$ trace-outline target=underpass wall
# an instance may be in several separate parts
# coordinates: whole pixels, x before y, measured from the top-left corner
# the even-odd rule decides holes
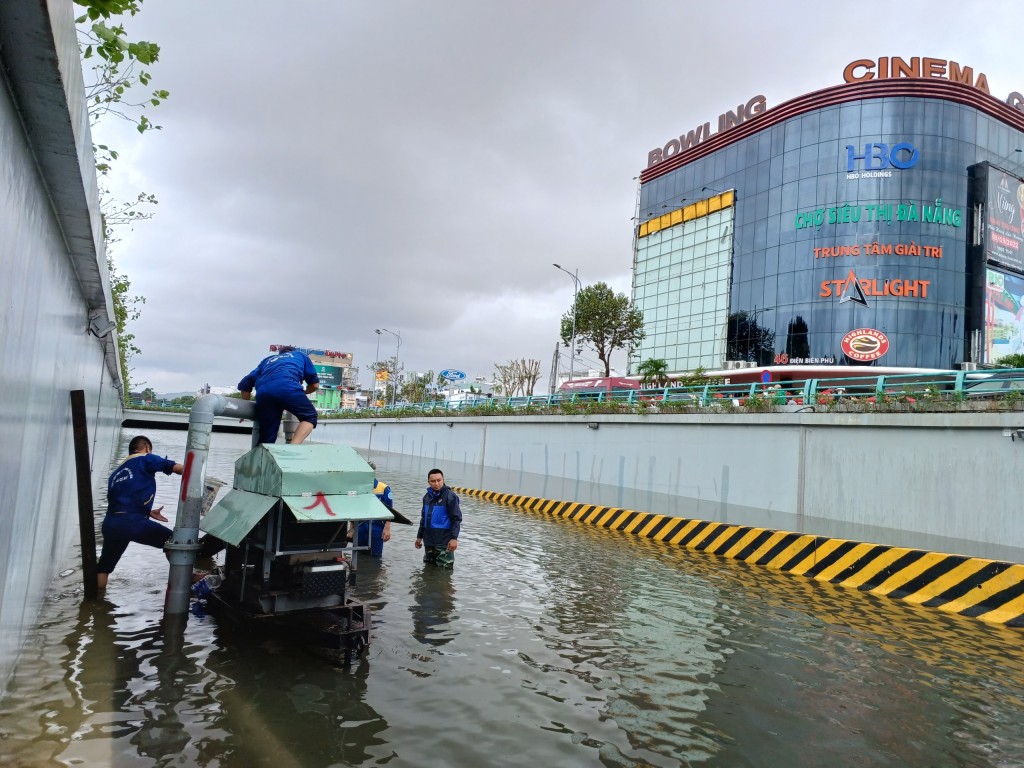
[[[0,286],[0,470],[0,696],[4,691],[22,648],[29,640],[48,589],[78,541],[77,489],[69,392],[84,391],[94,490],[104,481],[120,426],[122,384],[114,333],[105,332],[113,313],[80,58],[71,0],[0,3],[0,231],[0,262],[4,267]],[[80,571],[60,586],[69,595],[82,586]]]
[[[1024,517],[1017,512],[1020,494],[1018,476],[1024,460],[1024,441],[1007,435],[1024,426],[1024,413],[969,412],[961,413],[925,413],[692,414],[420,418],[322,421],[313,438],[319,441],[345,443],[358,449],[431,459],[442,467],[451,462],[504,471],[490,476],[486,490],[522,494],[520,479],[529,475],[613,489],[662,494],[685,502],[673,513],[699,518],[948,551],[955,544],[965,554],[1024,562]],[[604,504],[600,499],[576,498],[570,500]]]

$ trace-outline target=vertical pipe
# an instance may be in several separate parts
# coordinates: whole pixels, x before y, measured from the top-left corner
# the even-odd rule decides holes
[[[165,614],[188,613],[191,583],[196,554],[199,548],[199,522],[201,514],[201,492],[191,492],[190,487],[202,487],[212,430],[213,411],[198,412],[193,408],[190,419],[181,489],[179,495],[175,525],[171,538],[165,545],[170,563],[165,608]]]
[[[289,444],[292,442],[294,434],[299,424],[298,418],[289,412],[285,410],[283,420],[283,429],[285,442]]]
[[[95,525],[90,468],[87,421],[84,390],[72,390],[70,393],[77,486],[78,506],[84,593],[86,599],[96,599],[98,595]]]
[[[192,574],[197,550],[205,474],[214,415],[226,414],[238,418],[255,419],[255,402],[211,394],[199,398],[191,408],[184,467],[174,529],[171,538],[165,545],[170,563],[165,609],[165,615],[188,613]]]

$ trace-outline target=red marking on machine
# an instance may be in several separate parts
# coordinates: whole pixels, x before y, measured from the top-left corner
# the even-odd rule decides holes
[[[336,513],[333,512],[323,492],[316,492],[316,499],[314,503],[304,508],[304,509],[309,510],[322,505],[329,516],[336,516]]]

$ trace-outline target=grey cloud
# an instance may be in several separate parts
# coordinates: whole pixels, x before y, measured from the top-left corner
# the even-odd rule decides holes
[[[163,46],[153,84],[171,91],[171,99],[152,114],[165,129],[140,140],[113,127],[104,129],[124,142],[120,187],[155,192],[161,200],[155,220],[139,224],[115,250],[116,260],[148,302],[133,329],[143,353],[135,367],[157,390],[177,372],[198,384],[232,385],[277,341],[353,351],[358,366],[372,362],[381,325],[402,333],[402,359],[411,370],[459,366],[473,375],[488,375],[494,363],[525,356],[541,359],[545,377],[572,286],[550,263],[579,269],[585,284],[603,279],[628,292],[635,182],[649,149],[760,92],[772,104],[838,82],[845,62],[872,54],[945,55],[971,64],[1013,87],[1016,22],[996,31],[990,22],[1009,6],[982,3],[953,30],[948,18],[959,5],[865,3],[839,7],[798,2],[705,4],[677,2],[482,2],[478,0],[262,3],[149,0],[128,29]]]

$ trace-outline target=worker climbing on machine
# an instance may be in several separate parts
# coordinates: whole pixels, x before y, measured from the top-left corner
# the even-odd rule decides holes
[[[154,521],[169,522],[162,513],[163,507],[152,509],[156,490],[156,472],[183,474],[183,465],[170,459],[153,454],[153,444],[147,437],[139,435],[133,438],[129,445],[129,455],[108,478],[108,509],[102,525],[103,541],[101,555],[97,565],[97,581],[100,592],[106,589],[108,579],[131,541],[162,549],[172,534],[172,530]]]
[[[285,410],[293,414],[300,422],[291,441],[292,444],[301,444],[317,425],[317,413],[308,396],[319,388],[319,379],[314,366],[308,355],[290,346],[281,346],[276,353],[263,359],[258,366],[239,382],[238,386],[242,399],[249,400],[255,387],[259,443],[272,443],[276,441],[282,416]]]

